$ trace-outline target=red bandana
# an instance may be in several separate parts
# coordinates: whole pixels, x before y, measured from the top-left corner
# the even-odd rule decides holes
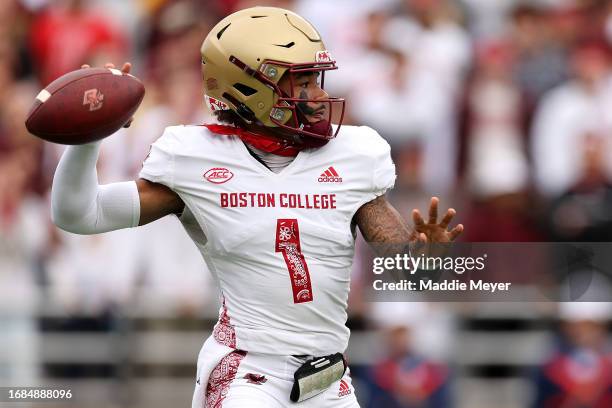
[[[281,139],[273,136],[255,133],[233,126],[214,124],[204,124],[212,133],[223,135],[237,135],[241,140],[258,149],[270,153],[282,156],[291,157],[296,157],[300,150],[294,146],[289,145]]]

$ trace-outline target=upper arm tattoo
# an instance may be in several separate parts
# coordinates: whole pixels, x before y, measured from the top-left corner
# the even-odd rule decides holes
[[[355,215],[355,221],[359,228],[365,240],[371,244],[406,244],[410,241],[411,233],[410,229],[405,222],[396,209],[391,206],[387,201],[384,196],[380,196],[375,199],[361,206]]]

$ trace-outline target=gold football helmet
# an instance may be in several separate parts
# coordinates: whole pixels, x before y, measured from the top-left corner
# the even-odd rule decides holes
[[[327,97],[315,100],[301,99],[280,89],[278,82],[286,73],[320,73],[320,88],[323,88],[325,71],[337,69],[336,63],[326,49],[318,32],[308,21],[291,11],[273,7],[253,7],[236,12],[226,17],[213,28],[204,41],[201,48],[204,84],[207,103],[212,110],[232,110],[248,123],[273,128],[282,129],[289,134],[328,140],[337,135],[344,113],[344,99]],[[301,112],[299,106],[300,102],[314,102],[325,105],[327,119],[315,124],[309,123]],[[336,107],[335,118],[339,118],[336,130],[332,132],[331,119]]]

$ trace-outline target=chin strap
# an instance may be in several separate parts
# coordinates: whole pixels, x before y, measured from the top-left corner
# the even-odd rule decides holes
[[[309,146],[304,146],[301,148],[295,146],[277,137],[253,132],[234,126],[215,124],[204,124],[212,133],[223,135],[236,135],[243,141],[262,151],[282,156],[291,157],[295,157],[301,149]]]

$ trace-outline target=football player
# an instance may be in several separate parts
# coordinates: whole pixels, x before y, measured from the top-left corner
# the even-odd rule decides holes
[[[337,67],[314,26],[293,12],[277,8],[257,7],[235,12],[218,23],[207,36],[201,48],[206,104],[216,112],[219,124],[169,127],[152,146],[138,180],[99,186],[95,169],[100,143],[68,147],[58,165],[52,189],[52,216],[58,227],[74,233],[90,234],[143,225],[172,213],[178,217],[202,254],[219,287],[222,305],[213,334],[206,340],[199,355],[193,407],[358,407],[342,351],[346,349],[349,336],[346,311],[356,225],[369,243],[449,242],[463,231],[461,224],[448,231],[455,210],[449,209],[438,224],[438,199],[432,198],[427,223],[416,209],[412,213],[415,226],[411,230],[383,195],[393,186],[396,175],[388,144],[370,127],[341,126],[345,100],[331,97],[324,91],[324,73]],[[125,64],[122,71],[128,72],[131,65]]]

